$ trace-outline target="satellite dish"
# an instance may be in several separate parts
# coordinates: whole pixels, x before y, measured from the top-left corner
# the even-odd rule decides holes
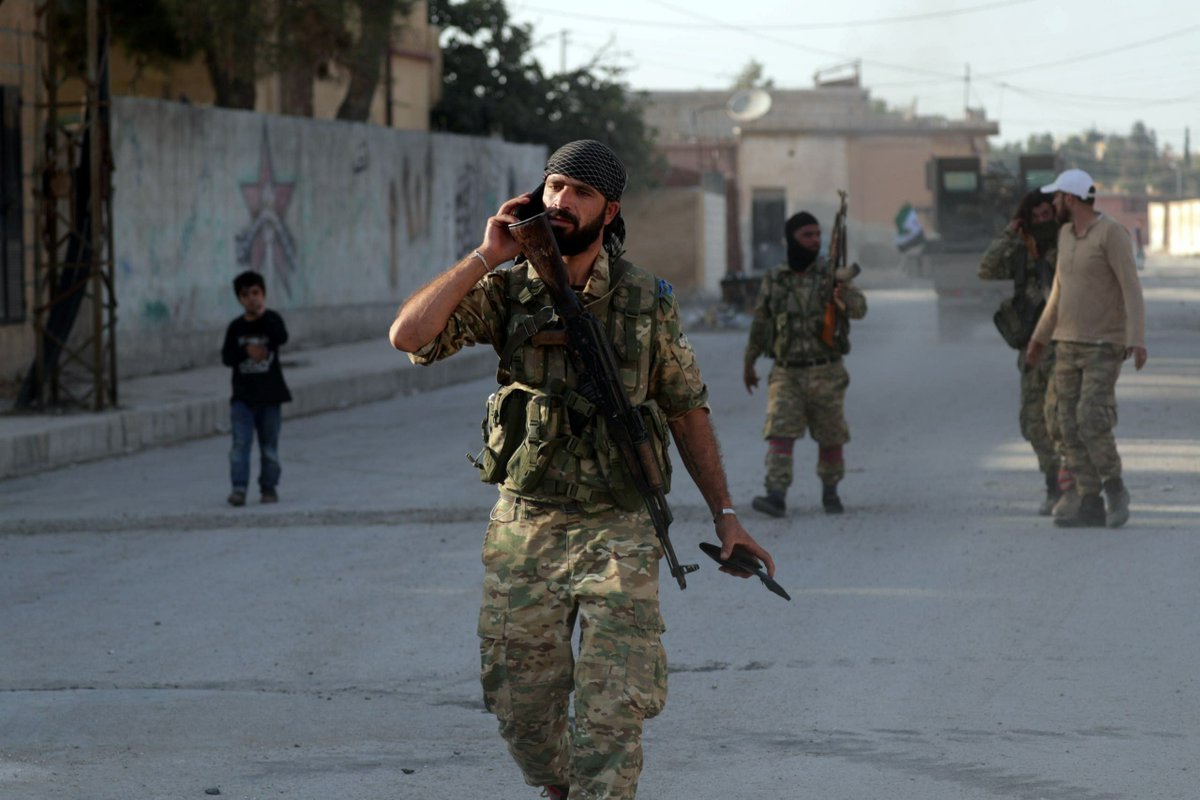
[[[772,98],[766,90],[757,89],[741,89],[735,92],[729,99],[726,105],[728,116],[736,122],[749,122],[760,118],[769,112],[772,104]]]

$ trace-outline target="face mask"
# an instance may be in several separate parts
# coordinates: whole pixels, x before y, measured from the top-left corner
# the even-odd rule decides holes
[[[790,268],[796,271],[804,271],[816,260],[818,253],[803,247],[798,243],[793,240],[788,240],[787,257]]]
[[[1031,226],[1029,231],[1036,243],[1039,251],[1043,253],[1052,247],[1056,244],[1060,225],[1054,221],[1045,221],[1047,222],[1036,223]]]

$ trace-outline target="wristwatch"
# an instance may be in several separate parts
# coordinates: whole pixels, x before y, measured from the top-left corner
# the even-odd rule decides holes
[[[735,509],[730,507],[723,507],[713,518],[713,522],[717,524],[723,516],[736,516],[737,513]]]

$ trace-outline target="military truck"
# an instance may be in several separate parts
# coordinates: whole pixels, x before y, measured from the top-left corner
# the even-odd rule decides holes
[[[933,195],[934,205],[930,215],[936,228],[918,255],[905,260],[905,268],[910,274],[931,279],[938,300],[938,330],[942,338],[958,337],[976,325],[989,322],[995,309],[1012,288],[1005,282],[979,280],[977,271],[981,257],[991,242],[1005,227],[1024,193],[1052,181],[1057,171],[1057,158],[1053,155],[1021,155],[1017,175],[997,164],[985,169],[980,157],[934,157],[927,163],[927,183]]]

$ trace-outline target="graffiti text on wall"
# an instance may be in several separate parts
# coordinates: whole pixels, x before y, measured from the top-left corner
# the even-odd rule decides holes
[[[270,268],[288,296],[292,293],[291,277],[298,267],[297,251],[294,238],[287,227],[284,218],[295,187],[295,181],[278,182],[275,177],[267,131],[264,125],[260,148],[258,174],[254,182],[239,184],[251,217],[250,223],[236,234],[237,262],[260,273]]]

